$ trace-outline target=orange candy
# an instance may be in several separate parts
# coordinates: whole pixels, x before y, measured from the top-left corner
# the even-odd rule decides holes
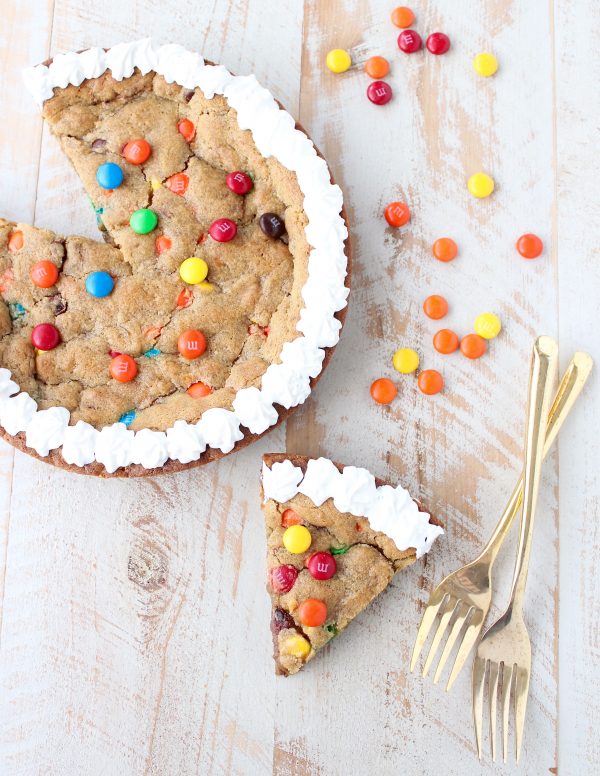
[[[433,320],[437,320],[442,318],[448,313],[448,304],[445,298],[439,295],[431,295],[424,300],[423,309],[426,315]]]
[[[376,403],[383,404],[390,404],[397,395],[397,389],[394,383],[389,378],[379,378],[372,383],[370,390],[371,396]]]
[[[42,260],[31,266],[30,275],[33,284],[40,288],[49,288],[55,285],[59,274],[58,269],[55,264],[47,260]]]
[[[193,292],[188,288],[184,288],[179,294],[176,301],[176,309],[182,309],[186,308],[192,304],[193,298]]]
[[[530,259],[536,258],[543,252],[543,242],[537,235],[529,233],[523,235],[517,240],[516,247],[519,253],[523,258]]]
[[[177,123],[177,128],[179,132],[184,138],[188,143],[194,139],[196,132],[193,122],[188,119],[182,119]]]
[[[187,190],[189,183],[189,177],[184,173],[177,173],[169,177],[165,182],[165,186],[172,192],[180,196],[182,196]]]
[[[444,381],[442,375],[436,370],[429,369],[431,370],[425,370],[419,373],[418,378],[418,385],[421,392],[427,395],[433,395],[438,393],[444,388]]]
[[[9,237],[7,246],[9,251],[13,253],[19,251],[23,247],[24,243],[24,239],[23,232],[19,230],[16,230],[11,233]]]
[[[443,237],[435,241],[432,247],[432,252],[435,258],[443,262],[447,262],[451,261],[456,257],[458,250],[456,243],[451,238]]]
[[[400,227],[406,224],[410,219],[410,212],[408,207],[405,203],[399,202],[392,202],[385,208],[384,215],[386,220],[391,227]]]
[[[289,508],[282,513],[281,526],[286,528],[292,525],[298,525],[302,523],[301,519],[293,509]]]
[[[457,335],[454,331],[447,329],[441,329],[433,336],[433,345],[436,351],[442,354],[449,354],[455,352],[459,346],[459,339]]]
[[[464,336],[460,343],[460,350],[468,359],[476,359],[484,355],[487,349],[487,341],[482,337],[474,333]]]
[[[364,69],[368,76],[374,79],[379,79],[383,78],[388,74],[390,69],[388,60],[380,56],[371,56],[365,63]]]
[[[194,330],[186,330],[178,337],[178,349],[180,354],[185,358],[189,360],[195,359],[202,355],[206,349],[206,340],[204,336],[200,331]]]
[[[398,7],[393,10],[391,17],[392,23],[399,28],[407,28],[411,26],[415,20],[415,16],[412,10],[407,7]]]
[[[297,614],[301,624],[306,627],[317,627],[321,626],[325,623],[327,616],[327,607],[325,603],[317,599],[307,599],[298,606]]]
[[[187,394],[194,398],[201,398],[210,395],[212,392],[212,388],[203,382],[199,381],[189,386],[187,390]]]
[[[110,366],[110,373],[113,378],[119,382],[126,383],[132,381],[136,376],[138,372],[138,368],[136,362],[130,355],[120,354],[112,358]]]
[[[151,153],[151,145],[144,139],[137,139],[127,143],[124,147],[122,153],[125,159],[130,163],[136,165],[140,165],[147,161]]]
[[[171,239],[164,235],[162,235],[156,238],[155,244],[156,254],[160,255],[168,250],[172,247],[172,243]]]

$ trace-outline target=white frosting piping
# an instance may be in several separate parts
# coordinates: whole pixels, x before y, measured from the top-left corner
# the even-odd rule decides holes
[[[305,473],[288,460],[276,463],[270,468],[263,464],[262,477],[264,500],[272,499],[284,504],[299,493],[306,496],[317,506],[321,506],[328,498],[332,498],[334,505],[339,511],[367,518],[372,529],[387,535],[400,551],[415,547],[417,558],[429,551],[436,538],[445,532],[441,527],[430,523],[430,514],[421,510],[405,488],[399,485],[395,488],[388,485],[376,487],[374,476],[365,469],[346,465],[341,472],[329,459],[309,459]]]
[[[221,93],[236,112],[240,128],[250,130],[258,150],[266,157],[273,156],[288,169],[296,173],[304,198],[303,206],[309,220],[304,232],[311,248],[308,265],[308,279],[302,291],[304,304],[297,327],[302,336],[283,346],[280,364],[271,365],[263,377],[260,390],[253,388],[239,391],[233,403],[234,412],[221,409],[208,409],[195,427],[178,421],[165,434],[144,429],[136,433],[117,423],[97,431],[87,424],[71,426],[56,423],[56,412],[43,422],[36,417],[36,403],[24,392],[10,399],[19,389],[8,370],[0,370],[0,423],[10,435],[25,430],[27,444],[35,438],[35,449],[41,456],[63,443],[62,455],[67,463],[82,466],[95,460],[103,463],[109,473],[136,462],[147,468],[161,467],[168,457],[185,463],[199,458],[207,445],[228,453],[242,437],[241,424],[252,433],[262,433],[278,421],[278,413],[273,404],[288,408],[301,404],[310,393],[310,379],[320,375],[326,347],[332,347],[338,342],[341,323],[334,315],[347,305],[345,238],[348,230],[340,214],[343,200],[340,188],[332,184],[326,162],[318,156],[311,140],[295,127],[295,119],[279,107],[269,91],[261,87],[254,76],[234,76],[221,66],[205,65],[201,56],[174,44],[158,47],[149,39],[116,45],[108,50],[92,48],[81,53],[57,54],[50,66],[38,65],[23,72],[26,86],[40,106],[53,96],[54,88],[80,84],[86,79],[98,77],[109,68],[116,81],[131,76],[136,66],[143,74],[153,71],[185,88],[200,87],[207,99]],[[36,433],[28,433],[31,422]]]

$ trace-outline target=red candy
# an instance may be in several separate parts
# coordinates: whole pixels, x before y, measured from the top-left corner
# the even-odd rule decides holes
[[[312,554],[308,559],[306,564],[310,574],[314,579],[321,580],[326,580],[332,578],[336,572],[337,568],[335,558],[328,552],[321,551]]]
[[[450,39],[444,33],[436,32],[429,35],[426,41],[426,47],[433,55],[441,55],[446,53],[450,48]]]
[[[241,195],[246,195],[253,187],[253,182],[249,175],[241,171],[235,171],[228,174],[226,178],[226,186],[234,193]]]
[[[302,520],[293,509],[289,508],[282,513],[281,522],[282,527],[289,527],[292,525],[297,525],[302,524]]]
[[[49,351],[57,347],[61,340],[60,334],[58,330],[54,325],[47,323],[39,324],[32,329],[31,336],[31,341],[34,347],[43,351]]]
[[[373,103],[377,105],[383,105],[389,102],[392,98],[392,89],[389,84],[383,81],[374,81],[367,87],[367,98]]]
[[[290,591],[294,585],[298,576],[298,572],[294,566],[290,565],[281,565],[281,566],[271,569],[270,574],[271,588],[278,593],[286,593]]]
[[[237,226],[233,220],[226,218],[222,218],[214,221],[209,228],[209,234],[216,242],[228,242],[235,238],[237,231]]]
[[[402,31],[399,35],[397,40],[398,46],[403,53],[413,53],[421,49],[422,45],[422,40],[420,36],[416,31],[409,29]]]

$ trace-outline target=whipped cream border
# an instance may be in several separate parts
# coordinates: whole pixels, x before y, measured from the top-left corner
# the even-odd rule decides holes
[[[25,432],[26,444],[43,457],[60,446],[66,462],[80,467],[98,460],[111,473],[134,462],[148,469],[162,466],[169,458],[185,462],[197,460],[207,446],[229,453],[244,435],[239,426],[260,435],[280,419],[274,403],[288,409],[304,402],[310,393],[310,380],[321,373],[326,348],[336,345],[342,324],[334,315],[346,306],[349,289],[345,286],[347,259],[343,244],[349,233],[341,214],[343,199],[340,187],[331,183],[329,169],[305,133],[296,129],[293,117],[279,106],[269,91],[260,86],[255,76],[234,76],[221,65],[206,65],[201,56],[173,43],[157,47],[150,38],[137,41],[119,44],[106,51],[97,47],[78,53],[57,54],[49,66],[38,65],[23,72],[25,84],[39,105],[53,96],[54,87],[79,86],[85,79],[97,78],[108,69],[117,81],[129,77],[137,67],[143,74],[153,71],[187,89],[199,87],[209,100],[219,93],[237,113],[239,128],[249,130],[261,155],[272,156],[296,175],[304,197],[303,208],[309,220],[304,232],[311,248],[308,265],[308,278],[302,290],[304,305],[296,327],[301,336],[283,346],[280,363],[269,366],[261,382],[261,388],[240,389],[233,402],[233,412],[219,408],[207,410],[196,424],[178,421],[164,433],[144,429],[134,433],[119,422],[98,430],[81,421],[70,427],[63,413],[40,411],[27,394],[14,395],[19,389],[6,369],[0,377],[0,424],[11,433]]]
[[[262,478],[264,501],[271,499],[285,504],[298,494],[306,496],[318,507],[331,497],[338,511],[366,518],[372,529],[386,534],[401,552],[415,547],[417,559],[429,551],[434,541],[445,532],[441,527],[429,522],[430,514],[420,509],[407,490],[400,485],[395,488],[388,485],[377,486],[375,478],[367,469],[346,465],[341,472],[331,460],[322,457],[308,460],[305,472],[288,459],[273,463],[270,469],[263,461]]]

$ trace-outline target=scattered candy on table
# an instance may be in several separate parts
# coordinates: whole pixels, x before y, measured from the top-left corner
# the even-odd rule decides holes
[[[261,215],[259,219],[259,225],[264,234],[273,239],[277,239],[283,236],[286,230],[284,220],[274,213],[269,212]]]
[[[326,622],[327,616],[327,607],[325,603],[318,599],[310,598],[305,600],[298,606],[297,613],[298,618],[301,624],[306,627],[320,627]]]
[[[417,382],[421,392],[427,395],[434,395],[442,391],[444,384],[443,376],[436,370],[430,369],[419,373]]]
[[[144,139],[136,139],[125,144],[122,151],[123,157],[130,163],[136,165],[140,165],[146,162],[150,156],[151,152],[151,145]]]
[[[32,329],[31,336],[32,345],[39,350],[44,351],[49,351],[57,347],[61,340],[60,334],[57,328],[53,325],[49,323],[43,323],[37,325]]]
[[[385,77],[389,72],[390,68],[388,60],[381,56],[371,56],[365,63],[364,68],[367,75],[374,79],[380,79]]]
[[[424,313],[430,318],[434,320],[438,320],[444,317],[448,312],[448,304],[445,298],[440,295],[431,295],[424,300],[423,307]]]
[[[228,242],[234,239],[237,233],[237,226],[235,222],[228,218],[221,218],[214,221],[209,228],[209,233],[212,239],[218,242]]]
[[[460,350],[468,359],[477,359],[484,355],[487,349],[487,340],[477,334],[473,333],[463,337],[460,343]]]
[[[368,85],[367,92],[367,98],[373,103],[377,105],[383,105],[388,103],[392,98],[393,94],[391,86],[386,81],[377,80]]]
[[[110,373],[113,378],[119,382],[126,383],[132,381],[136,376],[138,372],[137,364],[131,356],[124,354],[117,354],[112,359],[110,365]]]
[[[23,248],[24,242],[24,238],[22,230],[15,230],[10,234],[7,245],[9,251],[13,253],[17,252]]]
[[[234,193],[240,195],[244,195],[251,191],[253,184],[252,178],[247,174],[241,171],[235,171],[229,173],[226,177],[226,186]]]
[[[169,177],[165,182],[165,187],[178,196],[183,196],[187,190],[189,183],[189,178],[187,174],[180,172]]]
[[[202,398],[211,394],[212,392],[212,388],[206,384],[200,381],[199,381],[189,386],[186,392],[193,398]]]
[[[195,127],[192,121],[184,118],[179,121],[177,125],[178,132],[181,134],[188,143],[192,142],[195,137],[196,131]]]
[[[308,656],[311,650],[310,642],[306,638],[299,634],[294,634],[287,637],[284,642],[280,646],[280,653],[289,655],[300,659]]]
[[[418,52],[422,47],[422,40],[419,34],[415,30],[405,29],[399,35],[397,41],[399,49],[407,54]]]
[[[326,580],[332,578],[335,574],[337,570],[337,565],[335,559],[332,554],[324,551],[320,551],[312,554],[308,559],[306,563],[309,572],[314,579],[321,580]]]
[[[158,222],[158,218],[155,212],[147,208],[143,208],[135,211],[130,218],[130,226],[135,233],[143,235],[149,233],[155,229]]]
[[[179,335],[177,344],[180,355],[187,360],[193,360],[199,357],[205,352],[207,344],[205,336],[198,330],[191,329],[183,332]]]
[[[538,257],[543,251],[543,242],[536,234],[528,233],[521,236],[517,241],[516,246],[517,250],[522,257],[528,259],[533,259]]]
[[[376,403],[381,404],[388,404],[393,401],[397,394],[397,388],[390,378],[379,378],[372,383],[370,390],[371,396]]]
[[[282,513],[281,521],[281,525],[286,528],[292,525],[297,525],[302,523],[302,519],[293,509],[289,508]]]
[[[399,28],[407,28],[411,26],[415,20],[415,16],[412,10],[408,7],[401,6],[396,8],[392,11],[391,18],[393,24]]]
[[[157,237],[155,242],[156,254],[160,255],[168,250],[172,247],[172,243],[171,239],[164,235],[160,235],[162,236]]]
[[[473,60],[473,68],[478,74],[485,77],[489,77],[495,74],[498,68],[498,63],[496,57],[492,54],[483,52],[475,56]]]
[[[469,177],[467,185],[469,191],[475,198],[485,198],[491,195],[495,186],[493,178],[485,173],[479,172]]]
[[[342,49],[333,49],[328,52],[326,58],[326,65],[329,70],[334,73],[342,73],[346,71],[351,67],[352,61],[349,53]]]
[[[85,287],[87,292],[92,296],[98,298],[102,298],[110,295],[114,287],[114,281],[111,275],[103,271],[97,271],[89,274],[85,281]]]
[[[435,55],[442,55],[448,52],[451,44],[449,38],[446,34],[439,32],[434,32],[427,37],[426,42],[426,47],[429,51],[431,53]]]
[[[271,569],[270,576],[271,586],[275,592],[282,593],[286,593],[290,591],[294,585],[298,576],[298,572],[294,566],[290,565],[282,565],[275,568]]]
[[[57,267],[53,262],[46,260],[41,260],[32,265],[30,272],[30,277],[32,281],[37,287],[46,289],[52,287],[58,281],[59,272]]]
[[[410,221],[410,211],[407,205],[402,202],[392,202],[385,207],[384,215],[386,220],[391,227],[401,227]]]
[[[283,535],[282,539],[285,549],[292,554],[302,554],[308,550],[312,542],[312,537],[310,531],[304,525],[292,525],[286,529]]]
[[[442,237],[437,239],[433,244],[432,248],[432,252],[435,258],[442,262],[450,262],[457,256],[458,250],[456,242],[450,238],[446,237]]]
[[[204,281],[208,274],[209,268],[205,260],[198,257],[191,257],[184,260],[181,264],[179,270],[180,276],[184,282],[191,285],[198,284]]]
[[[392,359],[394,368],[399,372],[403,374],[409,374],[415,371],[419,365],[419,357],[416,351],[410,348],[401,348],[395,352]]]
[[[485,339],[488,340],[495,338],[500,332],[502,327],[500,319],[495,314],[487,312],[479,315],[475,321],[474,326],[476,334]]]
[[[441,329],[433,336],[433,346],[436,351],[442,354],[450,354],[456,351],[459,346],[459,339],[457,334],[453,331],[449,329]]]
[[[122,184],[124,177],[123,171],[119,165],[111,162],[107,162],[99,166],[96,172],[96,179],[99,186],[106,190],[113,190],[117,188]]]

